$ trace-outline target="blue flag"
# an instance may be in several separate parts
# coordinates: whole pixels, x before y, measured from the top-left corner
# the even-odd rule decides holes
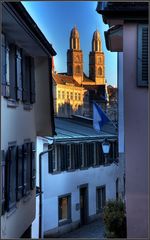
[[[96,104],[98,103],[93,103],[93,125],[94,129],[100,131],[102,126],[103,126],[105,123],[110,122],[110,120],[104,112],[100,106],[101,105]]]

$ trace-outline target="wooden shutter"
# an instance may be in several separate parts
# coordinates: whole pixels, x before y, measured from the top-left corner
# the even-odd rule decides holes
[[[60,151],[61,165],[61,171],[65,171],[66,169],[66,161],[67,157],[66,150],[66,145],[60,145],[60,149],[61,153]]]
[[[23,102],[27,104],[30,104],[30,57],[26,56],[25,55],[23,52]]]
[[[16,78],[16,62],[15,57],[16,59],[15,53],[16,49],[15,51],[15,45],[11,44],[9,47],[10,51],[9,57],[10,61],[10,65],[9,69],[10,73],[10,98],[14,100],[16,100],[17,93]]]
[[[30,60],[30,79],[31,83],[30,81],[31,86],[30,99],[30,101],[32,104],[35,103],[35,73],[34,62],[34,58],[31,57]]]
[[[32,142],[31,145],[31,189],[34,189],[36,185],[36,158],[35,154],[36,152],[35,147],[35,143]]]
[[[2,86],[1,91],[2,89],[2,96],[4,96],[5,98],[6,94],[6,46],[5,41],[5,37],[2,33],[1,37],[2,35],[2,43],[1,47],[2,55]]]
[[[137,58],[137,85],[142,87],[143,86],[148,86],[148,25],[146,24],[139,24],[138,27],[138,41]]]
[[[29,194],[30,190],[31,180],[31,144],[29,143],[25,143],[23,146],[23,195],[25,195]]]
[[[18,146],[17,149],[17,180],[16,187],[17,201],[18,201],[22,198],[23,194],[23,150],[22,146]]]
[[[6,40],[4,34],[2,34],[2,48],[1,46],[2,52],[2,96],[7,97],[11,96],[10,95],[10,91],[9,76],[9,49],[7,43],[6,45]]]
[[[17,92],[17,100],[22,100],[22,50],[20,48],[16,48],[16,76]]]
[[[53,173],[53,162],[55,158],[55,154],[54,149],[52,151],[48,152],[48,165],[49,173]]]
[[[6,192],[7,199],[6,203],[7,211],[8,211],[16,205],[16,162],[17,158],[16,151],[17,150],[16,146],[11,146],[10,148],[9,146],[7,153],[6,174],[7,194]]]
[[[6,177],[5,170],[6,163],[5,160],[5,153],[3,149],[1,152],[1,160],[2,158],[1,165],[1,174],[2,172],[1,179],[1,189],[2,203],[2,213],[1,211],[2,215],[3,215],[5,211],[5,202],[6,192],[5,177]]]

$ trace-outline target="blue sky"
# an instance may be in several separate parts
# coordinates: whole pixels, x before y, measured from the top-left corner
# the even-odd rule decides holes
[[[107,51],[105,44],[104,33],[109,27],[103,23],[102,18],[96,11],[97,1],[81,2],[67,2],[41,1],[25,1],[27,2],[22,2],[25,7],[29,13],[46,37],[53,47],[57,53],[57,55],[54,59],[55,67],[56,72],[67,72],[67,56],[66,54],[69,47],[69,41],[71,29],[76,25],[78,29],[80,37],[80,45],[83,52],[84,67],[84,71],[88,76],[89,68],[89,53],[92,47],[92,37],[94,32],[97,28],[100,33],[102,41],[102,48],[105,54],[105,76],[108,84],[116,85],[117,77],[117,54]]]

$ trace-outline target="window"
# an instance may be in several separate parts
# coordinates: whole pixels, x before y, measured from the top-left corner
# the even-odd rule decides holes
[[[78,66],[80,65],[76,66],[76,73],[78,73],[79,74],[81,70],[80,71],[80,66]]]
[[[70,194],[68,195],[62,196],[58,198],[58,202],[59,214],[59,225],[67,223],[71,221],[71,196]]]
[[[57,166],[58,162],[57,159],[59,158],[59,154],[57,152],[57,146],[55,146],[53,150],[48,153],[48,165],[49,173],[53,173],[54,171],[58,170]]]
[[[58,96],[59,100],[61,97],[61,93],[62,92],[58,91]]]
[[[2,35],[2,95],[12,100],[21,100],[25,103],[32,104],[35,102],[35,89],[34,68],[34,60],[32,57],[28,56],[24,53],[22,49],[18,48],[16,45],[8,43],[8,42],[3,34]]]
[[[74,168],[77,169],[81,168],[82,164],[82,144],[80,143],[75,143],[77,144],[72,144],[71,149],[72,156],[74,164]]]
[[[36,170],[35,161],[35,147],[34,143],[28,142],[23,145],[17,146],[16,145],[11,143],[6,153],[6,159],[4,156],[4,152],[2,156],[3,157],[2,166],[2,193],[3,204],[2,206],[8,211],[15,207],[16,205],[16,201],[19,201],[22,197],[28,195],[29,191],[35,188],[35,174]],[[5,164],[5,158],[6,160],[6,167]],[[5,190],[5,186],[6,184],[6,188]]]
[[[10,63],[9,65],[9,47],[6,41],[5,36],[6,35],[2,34],[2,47],[1,45],[2,51],[2,95],[5,97],[10,97],[10,82],[9,67]]]
[[[34,103],[35,101],[35,87],[34,70],[34,59],[32,57],[28,56],[25,56],[24,54],[23,59],[23,102],[27,104]]]
[[[71,92],[70,95],[70,99],[73,100],[73,92]]]
[[[97,73],[100,77],[102,74],[102,68],[100,66],[97,71]]]
[[[35,180],[36,176],[35,175],[36,171],[35,158],[35,144],[32,142],[25,142],[23,146],[23,195],[28,195],[30,191],[31,190],[35,188]]]
[[[16,173],[17,171],[16,185],[17,201],[18,201],[22,198],[23,194],[23,176],[22,178],[23,174],[23,148],[22,146],[18,146],[17,149],[17,166]]]
[[[75,93],[75,100],[77,100],[77,93]]]
[[[65,94],[63,90],[62,92],[62,99],[66,98],[65,97]]]
[[[148,86],[148,25],[146,24],[139,24],[138,27],[138,40],[137,57],[137,85],[142,87],[147,86]]]
[[[67,100],[69,100],[69,92],[67,92]]]
[[[90,167],[94,165],[94,143],[84,143],[84,166],[86,167]]]
[[[22,51],[21,49],[16,47],[16,74],[17,90],[17,100],[22,100]]]
[[[101,59],[102,58],[98,57],[97,62],[99,65],[101,63]]]
[[[11,210],[12,208],[16,206],[16,169],[17,151],[17,147],[13,145],[8,148],[6,159],[6,181],[7,187],[6,191],[7,201],[6,205],[7,211]]]
[[[81,95],[82,94],[78,93],[78,98],[79,102],[81,99]]]
[[[101,165],[105,163],[105,160],[102,147],[102,143],[100,142],[96,142],[96,165]]]
[[[96,190],[96,207],[97,213],[102,211],[106,203],[106,191],[105,186],[100,186],[102,187],[97,187]]]

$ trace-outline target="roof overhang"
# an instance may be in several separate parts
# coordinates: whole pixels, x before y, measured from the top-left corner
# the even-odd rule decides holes
[[[2,30],[11,43],[13,43],[24,49],[27,53],[33,56],[54,56],[57,54],[56,53],[52,46],[45,37],[31,17],[26,10],[23,5],[19,2],[4,2],[2,6]]]
[[[148,23],[148,2],[129,2],[131,1],[125,2],[109,2],[100,1],[102,2],[98,2],[96,10],[98,13],[102,15],[104,23],[112,26],[111,21],[117,20],[120,21],[120,20],[127,21],[136,21],[140,22],[141,20],[143,22],[147,21]]]
[[[116,25],[118,26],[114,26],[108,29],[110,30],[106,31],[105,32],[105,36],[106,46],[109,51],[114,52],[122,52],[123,50],[123,29],[122,25]]]

